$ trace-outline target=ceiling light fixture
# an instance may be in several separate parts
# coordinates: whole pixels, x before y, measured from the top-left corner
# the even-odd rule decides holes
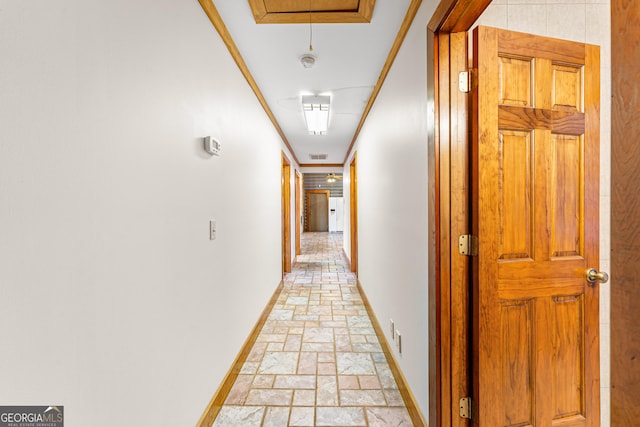
[[[308,131],[310,135],[323,135],[327,133],[328,128],[329,114],[330,96],[306,95],[302,97],[302,102],[303,110]]]

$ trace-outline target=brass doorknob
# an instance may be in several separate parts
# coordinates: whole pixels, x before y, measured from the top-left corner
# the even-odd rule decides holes
[[[600,282],[600,283],[604,283],[608,282],[609,278],[608,274],[605,272],[600,272],[593,268],[588,270],[587,269],[586,275],[587,281],[591,283]]]

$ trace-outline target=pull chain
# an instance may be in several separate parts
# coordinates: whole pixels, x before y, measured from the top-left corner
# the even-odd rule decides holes
[[[313,51],[312,40],[313,33],[312,30],[312,8],[311,4],[312,0],[309,0],[309,30],[310,34],[309,41],[309,51],[311,52]]]

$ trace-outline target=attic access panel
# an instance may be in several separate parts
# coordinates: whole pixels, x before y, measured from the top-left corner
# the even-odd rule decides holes
[[[256,23],[269,23],[273,24],[284,23],[288,24],[295,23],[309,23],[311,12],[311,22],[316,23],[370,23],[373,12],[375,0],[259,0],[248,0],[254,16]]]

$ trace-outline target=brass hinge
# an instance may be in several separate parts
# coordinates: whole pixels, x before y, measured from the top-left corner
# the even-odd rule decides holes
[[[460,417],[466,419],[472,419],[472,399],[469,397],[464,397],[462,398],[461,398],[459,403],[460,409]]]
[[[468,69],[470,70],[460,72],[458,78],[458,87],[460,92],[465,93],[469,93],[477,88],[477,69],[475,68]]]
[[[479,246],[478,237],[473,235],[467,234],[469,235],[459,235],[459,254],[467,256],[478,256],[478,247]]]
[[[468,71],[464,71],[459,73],[459,78],[458,83],[459,87],[459,91],[465,93],[469,93],[471,90],[471,73]]]

